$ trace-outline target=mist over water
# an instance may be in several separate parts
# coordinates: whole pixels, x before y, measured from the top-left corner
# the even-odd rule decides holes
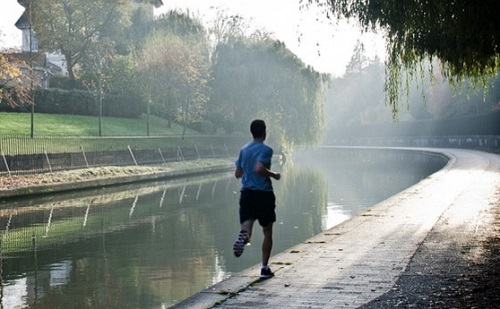
[[[125,186],[1,203],[0,224],[2,232],[1,264],[2,272],[0,303],[2,308],[149,308],[168,307],[211,285],[259,262],[262,231],[256,223],[251,246],[246,247],[243,256],[237,259],[233,256],[232,245],[239,230],[238,215],[238,203],[240,184],[230,172],[206,176]],[[274,184],[277,200],[277,221],[275,225],[273,254],[283,251],[359,213],[365,209],[410,186],[443,166],[445,161],[438,157],[407,152],[389,151],[335,149],[322,149],[315,151],[297,152],[281,167],[275,162],[273,168],[282,169],[282,179]]]
[[[447,162],[443,157],[409,151],[365,149],[333,148],[322,148],[317,150],[301,151],[296,152],[293,159],[297,170],[304,170],[310,173],[316,173],[318,179],[316,183],[325,183],[327,192],[326,202],[321,205],[326,205],[326,211],[323,215],[322,228],[327,229],[360,213],[364,210],[417,183],[424,178],[442,168]],[[315,190],[311,182],[311,191]]]

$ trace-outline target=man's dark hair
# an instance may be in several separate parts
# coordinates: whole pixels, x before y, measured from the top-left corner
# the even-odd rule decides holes
[[[266,129],[266,125],[264,121],[260,119],[253,120],[250,126],[250,130],[252,134],[253,138],[261,138],[265,135]]]

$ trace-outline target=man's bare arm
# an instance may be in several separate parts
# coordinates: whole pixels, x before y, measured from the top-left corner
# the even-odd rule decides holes
[[[259,176],[269,178],[274,178],[275,180],[279,180],[281,177],[280,173],[276,172],[273,171],[265,167],[265,166],[262,162],[258,161],[257,162],[254,169],[254,170]]]

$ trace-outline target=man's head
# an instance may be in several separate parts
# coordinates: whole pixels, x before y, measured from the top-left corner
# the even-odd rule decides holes
[[[266,137],[266,125],[264,121],[259,119],[257,119],[251,122],[250,130],[254,139],[258,138],[259,139],[265,139]]]

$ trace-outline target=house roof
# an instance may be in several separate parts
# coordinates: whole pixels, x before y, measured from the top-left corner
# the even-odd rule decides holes
[[[27,11],[25,11],[18,20],[15,24],[16,27],[21,30],[28,29],[30,28],[30,24],[29,19],[27,13]]]
[[[29,4],[29,0],[18,0],[18,3],[22,6],[26,8],[27,8],[27,7]]]

